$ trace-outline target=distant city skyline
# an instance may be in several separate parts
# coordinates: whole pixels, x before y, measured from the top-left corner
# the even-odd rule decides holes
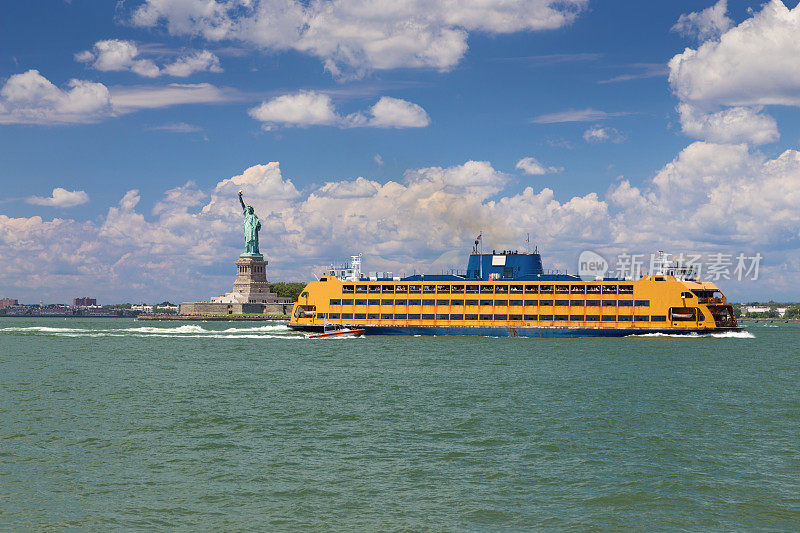
[[[268,260],[269,281],[306,281],[355,253],[364,253],[364,271],[421,272],[465,267],[474,238],[481,234],[486,249],[525,249],[527,236],[542,251],[545,267],[577,273],[579,255],[587,250],[608,257],[656,252],[762,256],[758,279],[716,281],[732,301],[800,300],[800,77],[795,66],[800,53],[800,8],[795,0],[635,2],[520,0],[493,3],[339,0],[222,2],[218,0],[134,0],[96,3],[55,0],[46,6],[20,2],[3,6],[0,59],[0,296],[26,301],[68,302],[83,293],[105,302],[192,301],[229,290],[231,268],[243,249],[239,188],[262,222],[260,248]]]

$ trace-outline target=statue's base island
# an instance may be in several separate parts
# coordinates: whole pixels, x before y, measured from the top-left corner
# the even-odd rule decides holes
[[[262,226],[252,206],[246,206],[242,198],[242,191],[239,191],[239,200],[243,211],[244,219],[245,251],[236,262],[237,273],[232,291],[218,297],[211,298],[209,302],[199,302],[181,303],[180,314],[209,316],[254,314],[273,315],[286,315],[290,313],[293,303],[291,298],[279,297],[270,291],[269,284],[266,278],[266,267],[268,263],[259,250],[258,232]]]
[[[180,315],[205,315],[210,316],[252,314],[279,315],[286,315],[290,313],[293,303],[291,298],[280,297],[270,291],[269,284],[266,278],[266,269],[268,262],[260,255],[242,255],[236,262],[236,277],[232,291],[218,297],[212,297],[209,302],[192,302],[180,304]]]

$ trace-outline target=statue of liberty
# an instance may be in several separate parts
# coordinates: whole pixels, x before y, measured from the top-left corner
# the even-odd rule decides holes
[[[239,200],[243,210],[244,220],[244,233],[246,248],[242,256],[261,256],[259,249],[259,242],[258,233],[261,227],[261,223],[256,215],[252,206],[245,205],[242,196],[243,190],[238,191]]]

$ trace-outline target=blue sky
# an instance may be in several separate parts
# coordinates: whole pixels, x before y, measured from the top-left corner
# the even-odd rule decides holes
[[[764,267],[759,281],[719,281],[726,292],[739,299],[800,298],[798,239],[800,223],[791,203],[800,192],[800,164],[795,159],[800,130],[800,82],[796,74],[797,2],[620,2],[523,0],[476,7],[465,0],[446,10],[439,2],[325,2],[127,0],[119,2],[4,3],[0,13],[0,251],[6,259],[0,274],[0,295],[65,302],[79,292],[98,296],[102,301],[206,298],[228,290],[241,237],[234,190],[241,187],[265,223],[261,241],[272,262],[271,279],[306,280],[328,262],[364,251],[368,269],[403,271],[463,267],[473,234],[480,230],[498,248],[519,247],[526,232],[543,248],[545,264],[574,271],[579,251],[590,249],[611,257],[621,252],[686,251],[764,254]],[[772,34],[778,54],[757,37]],[[45,264],[39,276],[29,276],[30,263]]]

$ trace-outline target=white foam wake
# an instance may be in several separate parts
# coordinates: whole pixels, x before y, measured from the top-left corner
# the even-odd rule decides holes
[[[700,333],[693,332],[681,334],[673,333],[665,333],[659,332],[653,333],[631,334],[626,337],[654,337],[677,338],[728,338],[751,339],[756,337],[753,334],[747,331],[726,331],[728,332]]]

